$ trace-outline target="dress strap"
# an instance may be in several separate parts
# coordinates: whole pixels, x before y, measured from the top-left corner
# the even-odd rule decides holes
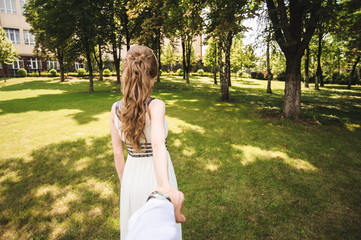
[[[148,100],[148,106],[155,98],[150,97]]]
[[[119,110],[120,102],[122,101],[117,101],[116,104],[115,111],[116,115],[118,118],[119,120],[120,118],[119,114]]]

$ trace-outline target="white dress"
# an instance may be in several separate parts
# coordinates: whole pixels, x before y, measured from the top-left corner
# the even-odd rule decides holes
[[[139,154],[130,152],[132,152],[128,146],[128,155],[126,161],[122,178],[120,201],[120,213],[121,239],[125,239],[128,229],[128,221],[134,212],[140,208],[145,204],[150,193],[154,191],[158,186],[154,168],[154,163],[152,154],[147,151],[151,151],[151,122],[148,114],[147,114],[145,127],[143,131],[147,141],[141,146],[146,146],[148,150],[144,153]],[[175,172],[168,151],[168,169],[169,179],[171,187],[177,188],[177,182]],[[117,115],[115,113],[114,122],[117,129],[120,129],[121,124],[122,124]],[[167,138],[168,132],[168,123],[165,117],[165,132]],[[120,136],[123,142],[125,142],[123,134],[119,131]],[[121,108],[122,101],[119,101],[119,104]]]

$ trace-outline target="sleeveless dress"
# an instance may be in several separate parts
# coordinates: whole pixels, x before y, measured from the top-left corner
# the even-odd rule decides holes
[[[128,154],[126,161],[122,178],[120,201],[120,217],[121,239],[125,240],[128,228],[128,221],[132,214],[146,203],[149,194],[155,190],[158,187],[154,166],[151,143],[152,142],[151,135],[151,123],[149,114],[146,114],[146,121],[144,130],[144,134],[147,140],[141,143],[141,146],[145,151],[141,153],[135,152],[132,148],[132,146],[127,144]],[[168,174],[171,187],[177,188],[177,182],[175,172],[168,151]],[[122,123],[116,113],[115,115],[114,120],[115,127],[119,129]],[[165,132],[167,138],[168,132],[168,123],[165,117]],[[118,101],[116,105],[117,108],[121,107],[123,101]],[[126,142],[122,133],[118,130],[118,131],[123,142]],[[150,98],[148,104],[154,99]]]

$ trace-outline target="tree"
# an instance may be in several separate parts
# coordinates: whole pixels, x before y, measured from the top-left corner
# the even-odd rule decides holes
[[[0,25],[0,63],[11,64],[18,58],[18,53],[16,49],[13,45],[11,41],[11,40],[6,37],[6,34],[2,27]]]
[[[189,85],[189,74],[191,69],[192,61],[192,53],[194,38],[200,35],[202,30],[203,20],[201,14],[203,7],[202,1],[182,0],[176,0],[172,1],[169,1],[167,6],[169,10],[169,16],[166,20],[166,25],[165,23],[166,31],[168,36],[170,35],[180,39],[181,40],[182,54],[183,77]]]
[[[177,57],[174,50],[174,45],[173,47],[172,42],[169,42],[163,50],[162,59],[162,61],[164,65],[168,65],[168,71],[171,70],[172,72],[172,65],[176,63]]]
[[[276,2],[273,0],[266,0],[268,10],[275,34],[275,38],[286,58],[286,73],[285,90],[283,110],[280,116],[298,118],[301,113],[301,59],[306,48],[307,47],[319,20],[319,12],[321,8],[321,4],[323,0],[288,0],[290,1],[279,0]]]
[[[216,43],[213,37],[210,37],[207,42],[208,48],[207,46],[206,52],[204,58],[204,62],[205,66],[213,68],[212,69],[214,81],[214,84],[218,84],[217,81],[217,48]]]
[[[48,55],[54,54],[59,62],[61,81],[65,81],[65,74],[64,63],[68,61],[73,61],[75,58],[75,54],[71,51],[73,42],[72,39],[74,31],[74,18],[72,14],[69,14],[68,10],[72,8],[71,2],[67,0],[51,0],[47,1],[35,0],[29,0],[25,5],[24,17],[25,15],[27,21],[31,26],[31,32],[35,34],[35,38],[36,44],[34,49],[41,49],[42,52]]]
[[[221,100],[229,100],[229,87],[231,84],[231,77],[230,70],[231,68],[230,55],[233,37],[242,30],[241,22],[244,18],[246,13],[249,13],[249,8],[247,8],[247,1],[240,0],[242,1],[216,0],[208,0],[207,5],[210,9],[207,15],[207,19],[208,23],[207,28],[207,33],[214,37],[217,41],[218,59],[218,65],[221,87]],[[224,58],[222,57],[224,52]]]

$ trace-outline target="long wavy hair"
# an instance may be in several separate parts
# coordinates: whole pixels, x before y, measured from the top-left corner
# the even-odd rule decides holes
[[[138,152],[142,152],[141,145],[141,141],[142,139],[146,140],[143,130],[146,122],[146,112],[149,99],[152,89],[155,77],[158,75],[158,62],[152,50],[145,46],[135,45],[128,51],[125,59],[123,65],[122,83],[123,103],[121,109],[117,109],[122,124],[120,129],[125,138],[127,144],[131,144],[133,149],[134,149]]]

